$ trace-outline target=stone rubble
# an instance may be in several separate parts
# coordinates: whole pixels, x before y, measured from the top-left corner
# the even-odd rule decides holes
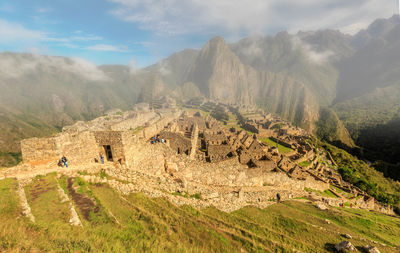
[[[328,210],[328,207],[322,203],[318,203],[314,206],[317,208],[321,210]]]

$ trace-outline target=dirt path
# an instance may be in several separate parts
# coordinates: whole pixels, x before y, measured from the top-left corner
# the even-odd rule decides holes
[[[73,186],[74,180],[73,178],[68,178],[68,183],[67,187],[70,195],[76,206],[78,207],[82,214],[84,218],[88,221],[90,221],[90,214],[91,212],[96,213],[98,213],[100,209],[90,198],[82,194],[76,192],[76,191]]]

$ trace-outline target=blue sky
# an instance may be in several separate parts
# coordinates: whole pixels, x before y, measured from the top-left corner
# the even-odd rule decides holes
[[[282,30],[287,30],[294,33],[300,30],[312,30],[330,28],[339,29],[343,32],[352,34],[365,27],[376,18],[386,18],[399,13],[398,0],[290,0],[120,0],[0,0],[0,51],[26,52],[82,58],[97,64],[136,64],[141,67],[151,64],[177,51],[187,48],[199,48],[212,37],[218,35],[222,36],[231,43],[251,34],[273,35]]]

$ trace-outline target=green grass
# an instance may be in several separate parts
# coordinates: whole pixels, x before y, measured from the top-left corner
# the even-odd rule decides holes
[[[330,188],[337,192],[339,194],[347,198],[353,198],[354,196],[353,194],[346,192],[339,188],[332,185],[330,185]],[[359,198],[361,197],[360,195]]]
[[[319,195],[326,197],[337,198],[337,197],[333,192],[328,189],[324,191],[315,190],[310,188],[306,188],[304,189],[308,192],[313,192]]]
[[[36,220],[37,224],[52,224],[56,226],[58,225],[67,223],[69,219],[69,207],[68,203],[60,203],[59,195],[57,189],[57,182],[54,174],[49,174],[44,177],[36,177],[34,181],[26,187],[25,186],[25,191],[28,202],[30,205],[32,213]]]
[[[191,194],[191,195],[187,192],[173,192],[172,195],[177,196],[179,196],[187,198],[202,199],[202,197],[200,193]]]
[[[278,151],[283,154],[285,154],[293,151],[293,149],[289,148],[277,143],[271,139],[269,138],[261,138],[260,141],[264,144],[268,145],[269,146],[278,147]]]
[[[310,204],[297,201],[287,201],[261,209],[254,207],[246,207],[231,213],[226,213],[211,207],[202,210],[198,210],[186,205],[178,207],[162,198],[149,198],[140,193],[122,196],[107,186],[99,184],[89,184],[81,180],[75,180],[75,188],[86,186],[82,192],[95,200],[109,220],[102,223],[85,221],[83,227],[72,227],[67,223],[59,222],[58,213],[52,214],[47,212],[62,209],[62,206],[53,205],[54,195],[48,191],[35,200],[32,209],[40,222],[33,224],[20,216],[21,211],[14,191],[17,185],[15,179],[0,180],[0,252],[175,252],[292,252],[296,249],[302,252],[331,252],[333,245],[342,241],[341,234],[348,233],[354,237],[350,241],[356,246],[375,245],[383,252],[399,252],[393,246],[399,246],[400,238],[400,219],[363,210],[344,208],[331,208],[326,211],[319,210]],[[50,175],[37,179],[26,188],[31,190],[38,185],[52,188],[55,176]],[[385,243],[387,247],[377,245],[370,241],[362,241],[361,237],[374,241]],[[42,197],[43,205],[49,211],[37,210],[40,205],[38,199]],[[44,217],[37,217],[41,211]],[[331,224],[325,223],[326,218]],[[59,181],[66,181],[62,177]]]
[[[309,161],[304,161],[297,164],[302,167],[306,167],[310,166],[311,162]]]

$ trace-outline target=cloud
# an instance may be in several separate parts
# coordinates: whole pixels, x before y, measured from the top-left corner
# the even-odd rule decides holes
[[[88,81],[106,81],[110,80],[108,76],[95,65],[92,63],[83,59],[74,57],[73,58],[69,58],[50,56],[46,56],[35,54],[24,54],[4,53],[0,55],[0,75],[9,78],[18,78],[28,74],[36,73],[39,71],[54,73],[55,70],[78,76],[87,80]]]
[[[33,30],[28,29],[21,25],[21,24],[10,22],[0,19],[0,43],[16,43],[14,42],[21,43],[34,43],[41,40],[41,39],[45,37],[45,33],[41,31]]]
[[[169,63],[168,60],[165,59],[160,61],[157,64],[158,68],[158,72],[163,76],[167,76],[171,74],[172,72],[169,67]]]
[[[42,14],[44,13],[48,13],[52,11],[52,9],[47,7],[38,7],[34,10],[38,13],[42,13]]]
[[[292,44],[292,49],[295,50],[300,50],[307,58],[311,63],[315,63],[316,64],[321,65],[328,62],[334,54],[334,52],[330,50],[318,51],[317,51],[309,44],[303,41],[298,37],[297,36],[293,36],[291,40]]]
[[[133,59],[129,61],[128,65],[129,69],[129,73],[132,74],[136,74],[138,71],[137,62]]]
[[[68,42],[71,40],[67,38],[61,38],[49,37],[45,37],[40,40],[51,42]]]
[[[365,29],[371,24],[368,22],[355,22],[357,23],[353,23],[346,26],[341,27],[341,29],[340,29],[343,33],[353,35],[357,33],[359,31],[363,29]]]
[[[103,51],[120,52],[130,52],[125,48],[123,48],[111,45],[105,44],[98,44],[90,46],[89,46],[85,48],[85,49],[97,51]]]
[[[397,6],[396,2],[382,4],[382,0],[328,0],[324,1],[316,0],[254,0],[250,1],[238,0],[146,0],[107,0],[115,4],[115,8],[111,9],[111,13],[120,19],[138,24],[142,29],[149,30],[164,35],[223,33],[227,34],[244,33],[248,35],[256,32],[264,34],[269,31],[284,30],[294,31],[332,28],[345,30],[349,25],[361,23],[369,23],[378,18],[391,16],[397,12]],[[353,25],[353,28],[361,28]]]
[[[90,35],[80,36],[73,36],[72,35],[71,40],[78,41],[96,41],[103,40],[103,37],[89,34]]]

